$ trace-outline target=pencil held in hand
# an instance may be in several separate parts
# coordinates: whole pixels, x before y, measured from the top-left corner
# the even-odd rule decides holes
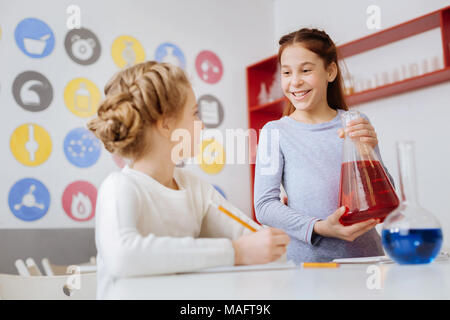
[[[219,209],[222,212],[239,223],[253,232],[256,232],[257,230],[241,219],[223,207],[214,203],[212,203],[212,205]]]

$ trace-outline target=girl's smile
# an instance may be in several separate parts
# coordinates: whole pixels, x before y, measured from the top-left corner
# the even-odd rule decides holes
[[[293,96],[295,101],[299,101],[304,99],[312,90],[313,89],[308,89],[310,90],[303,90],[291,91],[291,93]]]

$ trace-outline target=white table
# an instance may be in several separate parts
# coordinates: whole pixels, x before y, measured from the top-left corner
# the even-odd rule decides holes
[[[278,270],[243,271],[237,272],[177,274],[172,275],[130,278],[118,280],[106,298],[115,299],[191,299],[195,300],[228,299],[242,300],[247,299],[267,300],[278,299],[450,299],[450,260],[424,265],[416,265],[402,266],[394,264],[383,264],[369,265],[365,264],[351,265],[343,265],[335,269],[303,269],[299,267],[294,269]],[[380,284],[380,288],[369,289],[367,283],[373,285]],[[380,269],[370,269],[368,274],[368,266],[376,266]],[[379,282],[373,281],[377,275],[381,276]]]

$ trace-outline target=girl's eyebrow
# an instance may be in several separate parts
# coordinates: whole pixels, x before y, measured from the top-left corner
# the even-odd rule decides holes
[[[302,63],[301,62],[300,67],[301,67],[307,64],[315,65],[314,63],[307,61]],[[281,65],[282,68],[288,68],[291,66],[285,65]]]

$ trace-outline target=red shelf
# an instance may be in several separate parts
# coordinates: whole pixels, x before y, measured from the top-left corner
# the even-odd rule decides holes
[[[347,105],[351,106],[374,100],[417,89],[436,84],[450,80],[450,67],[439,70],[397,82],[375,88],[363,91],[350,95],[346,96]]]
[[[337,48],[341,58],[344,58],[377,48],[403,39],[412,36],[422,33],[441,26],[440,20],[441,14],[444,10],[449,10],[450,7],[442,9],[417,18],[372,34],[367,36],[342,45]]]
[[[284,104],[288,101],[286,97],[283,97],[268,103],[262,105],[252,106],[249,109],[250,112],[263,110],[265,109],[270,110],[274,110],[274,109],[278,110],[282,113],[283,112]],[[283,109],[279,110],[280,106]]]
[[[367,36],[342,45],[337,47],[340,60],[364,52],[440,27],[441,33],[444,65],[443,69],[438,70],[385,85],[346,96],[346,101],[349,107],[363,103],[395,95],[444,82],[450,80],[450,6],[444,8]],[[259,138],[259,130],[268,122],[280,118],[287,100],[285,97],[266,104],[258,105],[258,95],[262,82],[269,88],[278,64],[278,57],[274,55],[247,67],[248,124],[250,129],[255,129]],[[251,165],[251,189],[253,199],[254,165]]]

